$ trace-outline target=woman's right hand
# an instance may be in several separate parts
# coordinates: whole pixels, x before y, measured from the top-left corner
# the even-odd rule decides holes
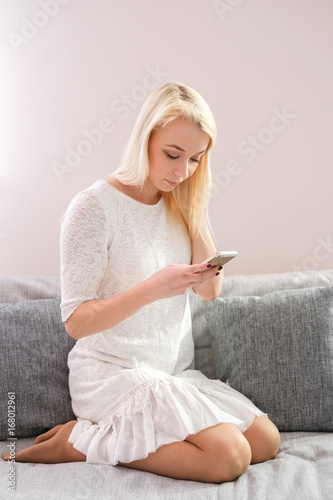
[[[174,297],[175,296],[184,294],[191,288],[217,276],[220,272],[221,269],[208,267],[207,263],[200,263],[202,264],[184,265],[169,265],[156,272],[149,278],[145,281],[150,285],[152,295],[155,300]]]

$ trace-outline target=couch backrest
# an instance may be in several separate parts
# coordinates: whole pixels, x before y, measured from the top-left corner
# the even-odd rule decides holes
[[[56,276],[31,276],[9,275],[0,275],[0,303],[14,303],[26,300],[35,300],[40,299],[60,297],[60,278]]]
[[[317,286],[326,286],[333,282],[333,270],[324,270],[322,271],[304,271],[288,273],[273,274],[251,275],[224,276],[223,287],[221,295],[225,297],[232,296],[239,296],[254,295],[261,296],[267,293],[280,290],[302,288]],[[0,303],[13,303],[27,300],[60,297],[60,279],[58,276],[0,275]],[[194,308],[200,305],[201,299],[193,294],[191,301]]]
[[[224,276],[221,297],[242,296],[248,296],[253,295],[260,296],[276,291],[313,287],[327,286],[333,283],[333,269],[331,270],[301,271],[297,272],[255,275],[248,275]],[[31,276],[9,275],[0,275],[0,303],[15,303],[21,301],[60,297],[60,278],[56,276]],[[191,292],[190,297],[193,325],[193,334],[196,352],[195,357],[196,367],[208,376],[213,377],[213,369],[211,341],[206,319],[204,301],[195,294]]]

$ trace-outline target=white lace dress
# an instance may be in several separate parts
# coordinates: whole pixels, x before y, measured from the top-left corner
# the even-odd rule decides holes
[[[223,422],[233,422],[243,432],[261,412],[246,398],[222,382],[209,380],[200,372],[193,369],[194,351],[188,295],[183,295],[168,299],[155,301],[115,327],[78,340],[69,355],[69,383],[73,410],[79,421],[74,427],[69,439],[75,448],[86,455],[88,462],[114,465],[144,458],[162,445],[183,440],[189,435]],[[189,264],[191,257],[190,240],[180,227],[173,227],[168,220],[163,198],[155,205],[145,205],[125,195],[103,180],[99,180],[73,198],[62,220],[61,237],[61,276],[62,298],[61,304],[62,320],[66,321],[78,306],[88,300],[109,298],[135,285],[166,265],[178,263]]]

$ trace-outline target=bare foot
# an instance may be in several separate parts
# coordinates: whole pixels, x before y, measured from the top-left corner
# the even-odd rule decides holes
[[[37,444],[45,441],[49,439],[55,435],[59,430],[62,426],[64,424],[61,424],[54,427],[48,431],[38,436],[35,440],[35,444]]]
[[[15,461],[18,462],[46,463],[60,463],[80,461],[86,461],[86,456],[74,448],[68,441],[70,435],[74,426],[76,425],[77,421],[75,420],[62,425],[58,428],[56,427],[41,436],[41,441],[30,447],[20,451],[15,454]],[[3,460],[9,460],[9,453],[7,453],[2,456]],[[44,436],[48,434],[48,438]]]
[[[54,427],[48,431],[38,436],[35,440],[35,444],[37,444],[45,441],[53,437],[60,429],[63,425],[64,424],[61,424]],[[8,453],[2,455],[2,459],[7,461],[10,457],[10,454]],[[17,458],[17,456],[18,454],[15,455],[15,460],[18,461]]]

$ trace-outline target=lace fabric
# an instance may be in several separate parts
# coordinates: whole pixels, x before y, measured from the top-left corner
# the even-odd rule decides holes
[[[74,428],[69,439],[74,447],[86,455],[88,462],[115,465],[119,462],[126,463],[145,458],[161,446],[186,439],[188,435],[197,433],[209,427],[225,422],[232,422],[243,432],[250,426],[256,416],[264,415],[248,399],[221,382],[204,380],[199,372],[191,371],[191,378],[184,380],[174,377],[159,380],[156,384],[149,383],[132,393],[121,411],[116,411],[109,417],[96,424],[89,420],[80,419],[78,423]]]
[[[211,381],[198,371],[193,371],[194,347],[191,328],[191,316],[188,297],[185,295],[153,302],[113,328],[79,340],[69,354],[69,383],[73,409],[78,421],[70,437],[72,445],[87,456],[87,462],[115,464],[119,461],[127,462],[144,457],[164,444],[184,440],[186,436],[221,422],[233,422],[244,430],[261,412],[246,398],[219,381]],[[79,305],[88,300],[108,298],[134,286],[168,264],[190,264],[191,250],[189,238],[181,226],[175,228],[168,218],[163,198],[155,205],[145,205],[116,190],[105,181],[100,180],[74,197],[62,219],[61,238],[61,285],[62,293],[61,308],[62,318],[65,322]]]

